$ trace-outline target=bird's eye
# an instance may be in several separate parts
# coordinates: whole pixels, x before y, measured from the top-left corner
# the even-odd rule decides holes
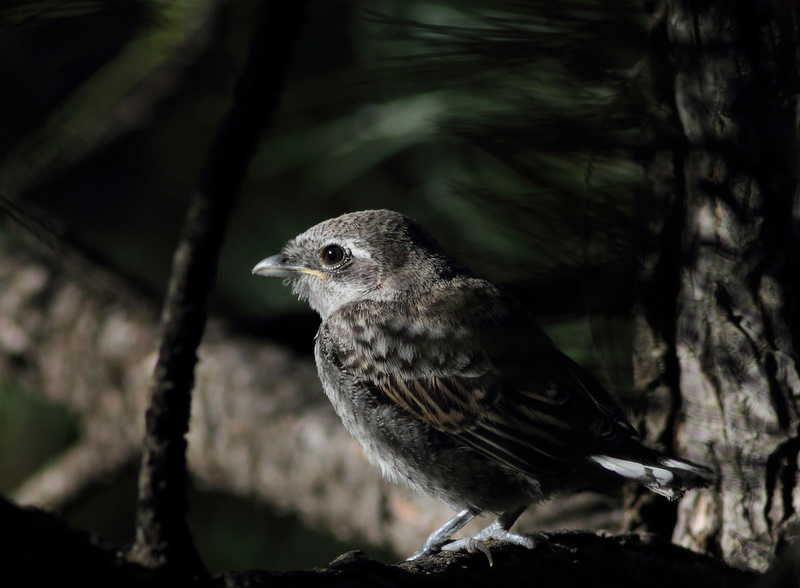
[[[324,247],[321,251],[320,258],[324,265],[329,266],[334,266],[341,263],[345,257],[345,252],[342,247],[332,244]]]

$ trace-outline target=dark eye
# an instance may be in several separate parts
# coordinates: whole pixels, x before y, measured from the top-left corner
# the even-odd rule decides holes
[[[324,247],[320,254],[320,258],[323,263],[328,266],[333,266],[342,262],[345,257],[345,253],[341,246],[332,244]]]

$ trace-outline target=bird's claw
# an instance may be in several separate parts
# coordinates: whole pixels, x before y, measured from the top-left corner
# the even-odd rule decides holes
[[[449,551],[453,552],[462,551],[473,553],[481,552],[486,556],[489,561],[489,565],[493,566],[493,558],[491,552],[485,542],[489,539],[507,542],[524,547],[528,549],[533,549],[537,544],[534,538],[529,536],[517,534],[506,530],[489,527],[483,532],[473,537],[461,538],[440,547],[441,551]]]
[[[537,544],[536,540],[531,536],[514,533],[507,531],[502,531],[500,532],[494,532],[488,537],[499,541],[503,541],[524,547],[528,549],[533,549]]]
[[[521,507],[515,510],[505,512],[492,523],[477,534],[471,537],[451,540],[452,535],[460,529],[481,511],[472,509],[464,509],[439,529],[430,535],[423,546],[406,561],[414,561],[431,554],[441,551],[447,551],[452,552],[465,551],[472,554],[480,552],[486,556],[491,567],[493,563],[493,557],[489,548],[485,543],[490,539],[509,542],[532,550],[537,545],[533,537],[513,533],[509,529],[525,508]]]
[[[441,551],[449,551],[453,552],[462,551],[466,551],[472,554],[480,552],[484,554],[487,558],[490,566],[493,566],[493,558],[491,552],[483,540],[477,539],[473,537],[469,537],[456,540],[441,547]]]

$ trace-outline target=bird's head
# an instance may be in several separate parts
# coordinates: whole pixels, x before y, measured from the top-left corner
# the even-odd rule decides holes
[[[314,226],[287,243],[280,253],[260,261],[252,271],[261,276],[284,278],[291,282],[293,291],[325,319],[337,309],[346,304],[364,300],[397,300],[430,288],[436,281],[467,272],[449,259],[436,241],[412,219],[399,213],[386,210],[369,210],[346,214]]]

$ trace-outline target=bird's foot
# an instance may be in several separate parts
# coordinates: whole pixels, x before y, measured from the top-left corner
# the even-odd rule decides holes
[[[440,551],[443,545],[447,543],[452,535],[460,529],[481,512],[475,509],[467,508],[460,512],[434,532],[428,537],[424,545],[411,556],[406,561],[413,561],[423,557]]]
[[[412,555],[405,560],[409,562],[414,561],[426,556],[439,552],[442,548],[441,544],[432,544],[429,540],[425,544]]]
[[[489,561],[489,565],[493,566],[493,558],[489,549],[485,542],[490,539],[494,539],[500,541],[504,541],[530,549],[535,548],[536,542],[532,537],[513,533],[496,525],[491,525],[473,537],[458,539],[447,544],[440,548],[444,551],[466,551],[470,553],[482,552],[486,556]]]
[[[405,561],[414,561],[422,557],[443,551],[449,551],[454,552],[465,551],[469,553],[483,553],[489,561],[489,565],[493,566],[493,558],[489,549],[483,540],[475,538],[478,536],[455,540],[449,543],[426,544]]]
[[[472,537],[467,537],[456,540],[441,547],[441,551],[450,551],[452,552],[465,551],[472,554],[480,552],[484,554],[487,558],[490,566],[493,566],[493,558],[491,552],[483,540]]]
[[[492,539],[508,542],[531,549],[536,545],[536,541],[531,537],[512,533],[509,529],[525,509],[525,505],[516,509],[505,512],[492,523],[474,536],[450,541],[451,536],[482,511],[475,509],[464,509],[439,529],[430,535],[423,546],[406,561],[412,561],[439,551],[465,551],[469,553],[482,552],[489,561],[490,566],[493,565],[493,558],[489,549],[485,544],[487,540]]]

